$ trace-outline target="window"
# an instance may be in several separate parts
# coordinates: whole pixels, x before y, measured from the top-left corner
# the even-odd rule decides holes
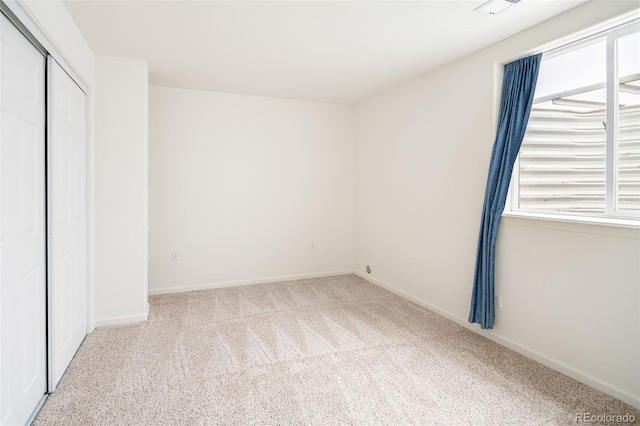
[[[574,45],[543,55],[532,109],[526,133],[512,177],[508,210],[518,212],[640,220],[640,23],[636,22]]]

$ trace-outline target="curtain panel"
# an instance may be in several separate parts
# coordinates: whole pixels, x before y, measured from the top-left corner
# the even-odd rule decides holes
[[[532,105],[542,53],[505,64],[504,69],[500,112],[496,137],[492,152],[481,219],[469,320],[470,323],[479,323],[483,329],[493,328],[495,313],[494,308],[494,279],[496,242],[499,223],[505,204],[510,181],[516,158],[524,137]]]

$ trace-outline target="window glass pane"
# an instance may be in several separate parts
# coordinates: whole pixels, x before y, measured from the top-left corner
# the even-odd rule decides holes
[[[548,59],[543,59],[543,66],[541,66],[539,73],[535,96],[537,98],[564,91],[583,87],[599,83],[604,83],[606,78],[606,65],[605,61],[606,49],[606,41],[601,41],[594,44]]]
[[[606,132],[604,124],[606,117],[606,93],[604,88],[606,72],[606,45],[604,41],[542,61],[536,91],[537,102],[533,106],[527,130],[519,155],[518,200],[520,209],[547,212],[561,212],[600,215],[605,213],[605,202]],[[543,102],[538,101],[543,95],[548,99]]]
[[[619,39],[618,44],[619,108],[618,139],[618,154],[617,175],[618,191],[617,210],[623,212],[635,211],[640,213],[640,32]]]
[[[622,78],[635,74],[640,73],[640,33],[636,33],[620,38],[618,41],[618,75]]]

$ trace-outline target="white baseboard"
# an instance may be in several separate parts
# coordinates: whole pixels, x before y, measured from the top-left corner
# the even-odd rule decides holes
[[[622,401],[636,408],[640,408],[640,398],[632,395],[618,388],[614,385],[591,375],[570,365],[546,355],[521,345],[509,339],[499,336],[495,332],[478,328],[469,323],[466,319],[461,318],[435,306],[402,290],[376,279],[365,273],[358,271],[352,272],[362,278],[378,286],[388,290],[452,321],[463,327],[483,336],[522,355],[550,368],[598,390]]]
[[[110,326],[115,325],[121,325],[147,321],[149,309],[147,305],[146,312],[141,314],[129,316],[125,316],[108,318],[96,320],[95,323],[96,327]]]
[[[151,295],[156,295],[176,293],[212,289],[234,287],[250,285],[272,283],[276,282],[325,277],[353,274],[354,270],[344,270],[342,271],[334,271],[314,273],[262,278],[247,280],[232,281],[211,283],[187,286],[182,286],[158,289],[150,289],[148,293]]]

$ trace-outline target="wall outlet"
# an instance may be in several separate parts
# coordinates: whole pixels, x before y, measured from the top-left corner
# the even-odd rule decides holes
[[[498,309],[502,309],[502,294],[497,294],[495,297],[495,303],[494,303],[496,308]]]
[[[171,259],[173,261],[179,261],[179,256],[178,251],[174,250],[173,252],[172,250]]]

